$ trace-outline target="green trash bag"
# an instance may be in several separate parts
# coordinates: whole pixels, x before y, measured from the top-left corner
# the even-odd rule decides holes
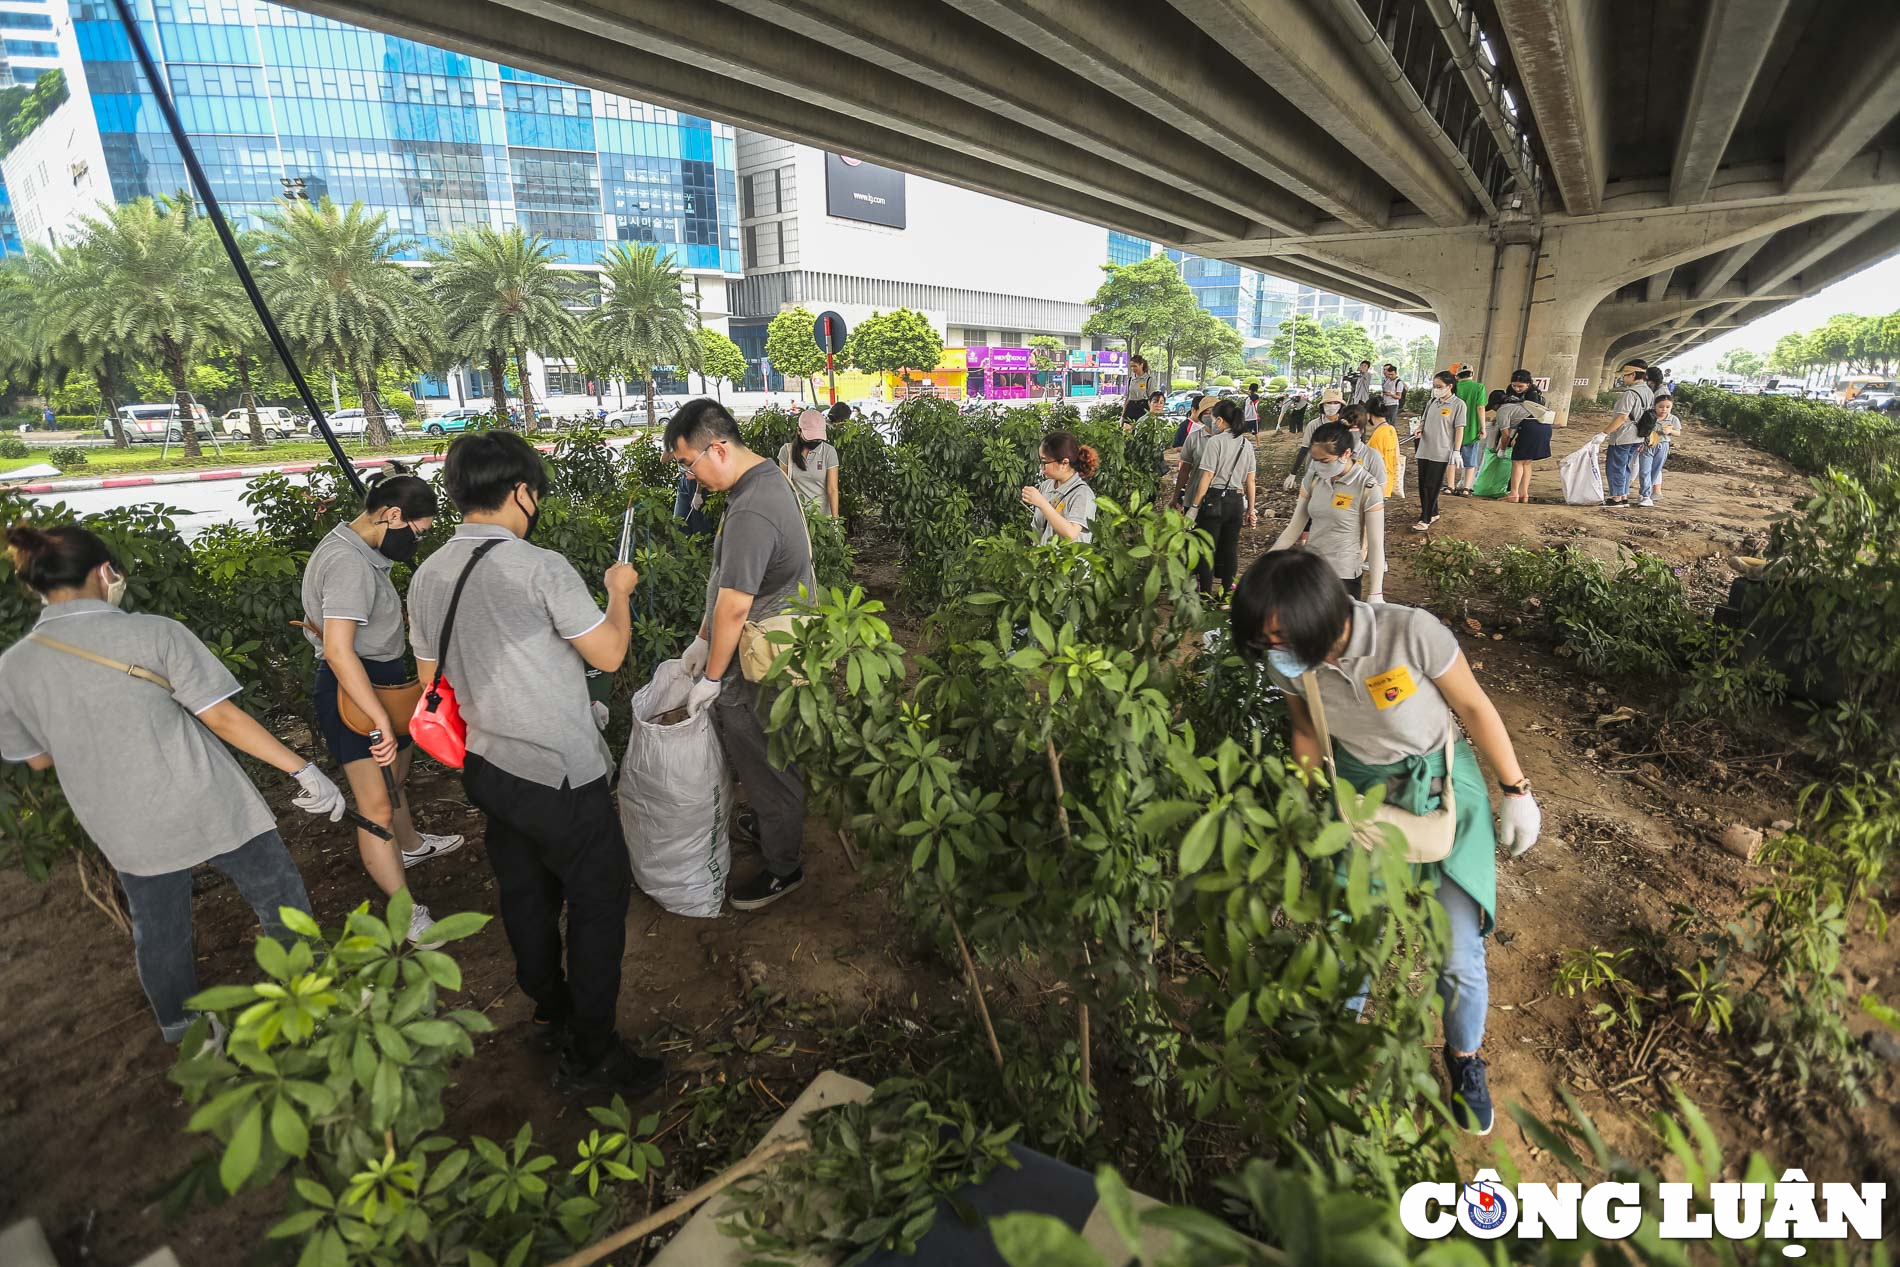
[[[1472,488],[1473,496],[1488,498],[1500,498],[1509,491],[1509,483],[1512,470],[1512,450],[1506,449],[1501,451],[1488,451]]]

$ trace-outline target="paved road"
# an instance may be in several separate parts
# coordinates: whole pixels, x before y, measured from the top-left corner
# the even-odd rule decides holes
[[[32,500],[42,503],[62,502],[81,514],[92,514],[115,507],[156,502],[188,511],[176,518],[179,529],[188,539],[216,523],[252,524],[255,520],[241,498],[250,481],[233,480],[152,487],[135,487],[33,495]]]

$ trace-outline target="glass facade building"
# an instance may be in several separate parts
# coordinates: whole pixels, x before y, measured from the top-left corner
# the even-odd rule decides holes
[[[1183,278],[1202,308],[1234,328],[1245,339],[1261,338],[1261,297],[1266,279],[1257,271],[1230,261],[1203,258],[1171,248],[1167,252],[1169,258],[1180,265]]]
[[[594,264],[612,242],[664,244],[686,269],[736,276],[741,272],[732,127],[256,0],[137,0],[144,31],[218,197],[236,220],[268,208],[294,181],[309,198],[365,203],[414,244],[409,258],[419,258],[461,228],[515,225],[548,238],[570,264]],[[73,33],[117,201],[173,193],[189,182],[109,0],[73,0]]]
[[[1127,265],[1149,257],[1153,253],[1151,241],[1111,230],[1108,233],[1108,262],[1112,264]]]

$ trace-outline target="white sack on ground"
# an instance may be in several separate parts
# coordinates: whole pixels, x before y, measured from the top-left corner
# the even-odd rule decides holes
[[[1604,486],[1599,464],[1601,450],[1607,438],[1606,434],[1600,433],[1560,462],[1560,471],[1566,503],[1576,505],[1600,505],[1604,499]]]
[[[632,699],[632,730],[622,764],[618,789],[619,810],[635,881],[640,889],[671,913],[709,918],[721,915],[730,860],[728,817],[735,788],[708,710],[665,724],[658,719],[680,713],[694,683],[677,660],[664,662]]]

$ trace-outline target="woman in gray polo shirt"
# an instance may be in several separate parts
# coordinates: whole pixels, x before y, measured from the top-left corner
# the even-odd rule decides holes
[[[117,873],[127,898],[139,977],[167,1042],[179,1042],[193,1022],[185,1001],[198,992],[192,931],[192,868],[207,861],[231,879],[269,935],[289,941],[279,909],[311,910],[301,879],[278,833],[274,815],[227,750],[227,744],[294,777],[301,787],[292,804],[336,822],[346,808],[341,791],[317,767],[283,745],[232,700],[242,688],[215,655],[182,624],[161,616],[123,612],[127,576],[101,539],[76,525],[39,529],[20,523],[5,535],[17,575],[45,604],[33,631],[0,655],[0,759],[54,771],[77,820]]]
[[[803,502],[816,506],[823,515],[838,518],[840,501],[839,484],[840,459],[837,450],[827,441],[827,419],[815,409],[806,409],[800,415],[797,439],[780,447],[777,460]]]
[[[1384,479],[1356,457],[1351,429],[1343,423],[1327,423],[1316,429],[1310,449],[1309,470],[1291,520],[1271,549],[1284,551],[1299,544],[1304,533],[1307,546],[1325,558],[1352,598],[1383,604],[1383,581],[1386,569],[1384,542]]]
[[[1032,531],[1039,546],[1060,539],[1068,541],[1091,541],[1091,523],[1096,511],[1096,497],[1087,480],[1098,468],[1099,458],[1093,447],[1082,445],[1068,432],[1051,432],[1042,442],[1040,460],[1043,479],[1039,486],[1025,486],[1020,493],[1021,501],[1033,508]]]
[[[387,896],[404,887],[406,868],[461,848],[463,837],[418,834],[407,803],[393,806],[383,771],[388,768],[399,791],[406,780],[411,754],[407,734],[398,739],[395,723],[375,689],[413,682],[416,675],[406,662],[407,642],[399,597],[390,575],[394,563],[414,564],[418,538],[430,529],[438,507],[432,487],[400,465],[394,465],[369,480],[362,514],[338,526],[311,551],[301,587],[305,634],[319,657],[313,692],[314,712],[330,753],[343,772],[361,816],[394,833],[391,841],[358,827],[357,842],[364,869]],[[384,737],[375,745],[343,723],[338,698],[344,694]],[[421,946],[432,921],[427,905],[414,904],[409,939]]]
[[[1238,539],[1243,520],[1249,528],[1257,524],[1257,455],[1251,435],[1242,431],[1247,424],[1241,404],[1230,397],[1219,401],[1212,412],[1217,429],[1201,449],[1196,483],[1189,490],[1187,512],[1189,519],[1212,538],[1213,550],[1197,568],[1197,586],[1202,594],[1224,594],[1231,589],[1238,571]]]
[[[1445,1053],[1455,1113],[1469,1130],[1488,1134],[1493,1117],[1480,1047],[1489,999],[1483,940],[1493,926],[1496,904],[1496,845],[1502,843],[1517,857],[1536,842],[1542,819],[1496,706],[1479,686],[1454,636],[1429,612],[1396,605],[1374,606],[1348,599],[1327,561],[1314,551],[1298,548],[1264,555],[1249,568],[1233,599],[1231,626],[1235,644],[1250,656],[1265,655],[1271,679],[1286,693],[1295,761],[1315,770],[1329,757],[1342,781],[1363,792],[1383,785],[1387,803],[1420,815],[1442,807],[1447,739],[1455,739],[1450,783],[1455,793],[1455,842],[1443,862],[1415,865],[1417,879],[1432,886],[1450,926],[1450,948],[1436,985],[1444,1003]],[[1501,831],[1494,831],[1487,791],[1473,745],[1497,776],[1502,794]],[[1323,754],[1307,697],[1317,687],[1334,745]],[[1458,722],[1470,739],[1455,737]]]
[[[1420,418],[1416,459],[1419,476],[1421,514],[1414,531],[1426,531],[1439,517],[1438,503],[1450,465],[1458,454],[1466,422],[1466,405],[1453,393],[1457,377],[1448,371],[1440,371],[1434,378],[1429,399]]]

